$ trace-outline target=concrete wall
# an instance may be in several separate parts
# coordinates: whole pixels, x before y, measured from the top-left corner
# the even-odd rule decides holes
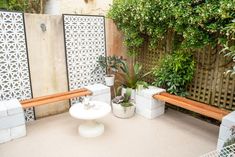
[[[36,97],[54,93],[62,92],[68,90],[66,67],[65,59],[64,42],[62,15],[51,15],[25,14],[26,29],[29,54],[29,59],[31,74],[33,94],[35,98]],[[125,48],[122,44],[122,35],[111,20],[106,19],[106,36],[107,54],[110,55],[114,54],[118,55],[122,54],[124,55]],[[68,101],[67,101],[35,107],[36,117],[38,118],[67,111],[69,107]],[[45,25],[46,31],[44,32],[41,27],[41,25]]]
[[[68,89],[66,72],[66,68],[64,46],[63,25],[61,16],[45,15],[29,14],[25,14],[26,30],[29,56],[29,60],[31,73],[32,85],[33,93],[34,97],[42,96],[59,92],[67,91]],[[40,117],[61,112],[69,108],[68,102],[61,102],[54,104],[46,105],[35,108],[36,113],[36,117]],[[46,32],[43,32],[41,26],[44,24],[46,28]]]

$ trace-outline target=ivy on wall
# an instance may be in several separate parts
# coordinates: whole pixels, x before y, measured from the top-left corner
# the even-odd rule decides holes
[[[176,47],[182,49],[194,49],[201,48],[207,45],[214,46],[218,44],[225,44],[227,40],[234,40],[235,30],[233,29],[228,32],[228,26],[232,24],[235,17],[235,0],[176,0],[172,1],[166,0],[115,0],[108,14],[109,17],[114,20],[118,28],[125,34],[125,44],[129,49],[129,54],[135,54],[147,39],[149,42],[149,48],[155,48],[158,40],[163,38],[169,30],[175,32],[175,36],[177,43]]]
[[[30,13],[42,13],[40,14],[44,13],[45,0],[1,0],[0,5],[0,9],[5,9],[11,11],[18,11]]]

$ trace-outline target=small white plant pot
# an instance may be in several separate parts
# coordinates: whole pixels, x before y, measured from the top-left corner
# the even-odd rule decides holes
[[[119,104],[115,103],[112,102],[112,107],[113,113],[116,117],[125,119],[133,117],[135,113],[135,107],[136,109],[135,105],[128,107],[124,107]]]
[[[108,76],[106,74],[105,79],[105,84],[108,86],[113,86],[114,85],[114,81],[115,77],[114,75]]]

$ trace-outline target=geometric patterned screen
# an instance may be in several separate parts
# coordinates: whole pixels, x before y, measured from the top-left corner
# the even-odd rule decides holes
[[[26,44],[24,22],[24,17],[22,13],[12,12],[8,12],[0,11],[0,101],[4,100],[8,100],[13,98],[17,98],[19,100],[32,99],[32,94],[30,77],[28,61],[27,46]],[[27,108],[25,112],[26,121],[30,121],[34,120],[34,108]]]
[[[78,15],[63,15],[65,44],[66,58],[68,76],[69,90],[77,89],[84,86],[93,84],[98,83],[104,83],[105,70],[100,69],[95,71],[94,70],[98,65],[97,60],[100,55],[105,56],[106,52],[105,37],[105,18],[102,16]],[[72,104],[77,101],[72,100]]]

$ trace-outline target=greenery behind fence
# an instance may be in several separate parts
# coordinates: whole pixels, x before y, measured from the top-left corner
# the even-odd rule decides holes
[[[1,0],[0,3],[0,9],[4,9],[10,11],[17,11],[29,13],[40,13],[40,14],[44,13],[44,8],[46,0]]]
[[[188,86],[189,97],[196,100],[220,107],[233,110],[235,109],[235,80],[234,76],[224,75],[225,71],[235,74],[235,47],[234,43],[235,39],[235,0],[171,0],[115,0],[113,5],[108,15],[116,24],[119,29],[123,32],[125,39],[125,43],[128,49],[128,54],[136,56],[137,60],[144,64],[145,71],[151,70],[166,54],[172,54],[176,51],[182,51],[190,53],[194,56],[195,64],[195,72],[193,80]],[[157,79],[150,75],[147,80],[152,81]]]
[[[195,71],[193,79],[187,87],[188,97],[194,100],[222,108],[230,110],[235,110],[235,77],[230,77],[229,75],[225,75],[224,72],[231,67],[232,63],[227,60],[223,55],[219,53],[221,51],[221,47],[217,46],[216,48],[212,48],[209,46],[206,47],[199,50],[193,54],[195,62]],[[165,54],[170,53],[172,48],[172,42],[171,38],[172,34],[169,33],[167,37],[158,42],[158,48],[149,52],[145,45],[140,53],[137,57],[137,61],[143,64],[143,73],[149,71],[158,64],[159,60],[165,56]],[[148,75],[144,81],[150,82],[154,82],[155,78],[153,75]]]

